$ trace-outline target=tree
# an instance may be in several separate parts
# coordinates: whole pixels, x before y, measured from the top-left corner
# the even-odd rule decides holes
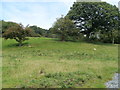
[[[38,35],[35,36],[45,36],[46,32],[46,30],[41,28],[34,25],[29,27]]]
[[[101,40],[102,42],[106,43],[110,43],[114,44],[115,43],[120,44],[120,36],[118,30],[111,30],[113,31],[106,32],[102,34],[100,34]]]
[[[32,36],[32,32],[30,28],[28,26],[24,27],[23,26],[22,24],[17,24],[9,28],[4,32],[3,37],[6,39],[15,39],[19,44],[20,47],[24,41],[29,39],[25,37],[30,36]]]
[[[2,34],[9,28],[17,24],[18,23],[12,22],[7,22],[3,20],[1,21],[0,22],[1,24],[2,22],[1,26],[2,24]]]
[[[58,21],[56,21],[51,29],[52,31],[58,35],[61,41],[64,41],[71,40],[75,39],[76,36],[78,36],[78,30],[75,26],[74,24],[69,18],[61,16],[63,17],[60,18],[56,20]]]
[[[92,38],[91,35],[96,33],[97,32],[101,33],[102,34],[109,32],[109,33],[114,32],[111,30],[119,30],[115,28],[119,27],[118,26],[118,15],[119,11],[117,7],[115,6],[113,6],[105,2],[75,2],[71,8],[71,9],[67,15],[70,19],[74,21],[76,25],[80,30],[80,32],[87,35],[87,39],[91,39]],[[95,38],[97,38],[96,36]]]

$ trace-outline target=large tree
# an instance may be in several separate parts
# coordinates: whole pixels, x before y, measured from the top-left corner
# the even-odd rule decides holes
[[[3,20],[0,21],[0,22],[2,26],[2,34],[9,28],[17,24],[18,23],[12,22],[7,22]]]
[[[75,26],[75,25],[69,18],[61,16],[63,17],[60,18],[56,20],[58,21],[56,21],[51,29],[52,31],[58,35],[61,41],[63,41],[75,39],[76,36],[78,36],[78,30]]]
[[[3,37],[6,39],[15,39],[19,44],[19,46],[21,46],[23,42],[24,41],[29,39],[25,37],[32,36],[32,32],[30,28],[28,26],[24,27],[23,26],[22,24],[17,24],[9,28],[4,32]]]
[[[75,2],[71,8],[71,9],[67,15],[70,19],[74,21],[77,27],[80,29],[81,33],[86,34],[88,39],[92,38],[91,37],[91,35],[94,35],[94,37],[97,31],[97,35],[99,31],[99,35],[105,33],[110,32],[112,33],[113,31],[111,30],[118,30],[118,15],[119,11],[117,7],[109,4],[105,2]],[[101,36],[96,35],[96,39],[97,38]]]

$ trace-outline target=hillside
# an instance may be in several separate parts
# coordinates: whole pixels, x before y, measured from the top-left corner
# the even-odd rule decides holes
[[[3,40],[3,87],[7,88],[12,87],[10,88],[21,87],[32,87],[36,88],[47,87],[47,88],[52,87],[60,87],[64,88],[71,87],[78,87],[80,88],[85,87],[90,88],[88,87],[96,88],[100,88],[105,87],[104,83],[110,80],[115,72],[117,72],[117,65],[118,58],[117,53],[118,49],[117,45],[98,43],[100,44],[94,44],[83,42],[61,42],[56,40],[58,39],[44,38],[29,38],[29,40],[24,43],[25,45],[21,47],[16,46],[16,42],[13,40]]]

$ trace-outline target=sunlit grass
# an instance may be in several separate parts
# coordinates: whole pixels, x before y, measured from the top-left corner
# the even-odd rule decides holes
[[[30,40],[26,41],[24,45],[25,46],[20,47],[16,46],[17,43],[13,40],[3,40],[3,86],[4,88],[13,87],[33,87],[37,88],[44,87],[56,87],[61,88],[76,87],[82,88],[82,87],[86,88],[89,87],[96,88],[100,88],[105,87],[104,83],[111,79],[112,79],[112,75],[116,72],[117,72],[118,66],[117,67],[118,57],[117,53],[118,49],[118,45],[106,44],[98,43],[100,44],[95,44],[83,42],[61,42],[56,40],[58,39],[44,38],[30,38]],[[95,48],[96,50],[93,49]]]

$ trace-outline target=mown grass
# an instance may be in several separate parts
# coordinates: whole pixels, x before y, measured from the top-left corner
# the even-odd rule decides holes
[[[112,79],[113,74],[117,72],[118,70],[118,45],[106,44],[95,44],[83,42],[61,42],[56,40],[58,39],[44,38],[30,38],[29,40],[25,42],[24,46],[20,47],[16,46],[17,43],[13,40],[3,40],[3,68],[2,66],[3,74],[3,88],[11,88],[18,87],[29,88],[27,87],[36,88],[87,88],[103,88],[105,87],[104,83]],[[96,48],[96,50],[93,49]]]

